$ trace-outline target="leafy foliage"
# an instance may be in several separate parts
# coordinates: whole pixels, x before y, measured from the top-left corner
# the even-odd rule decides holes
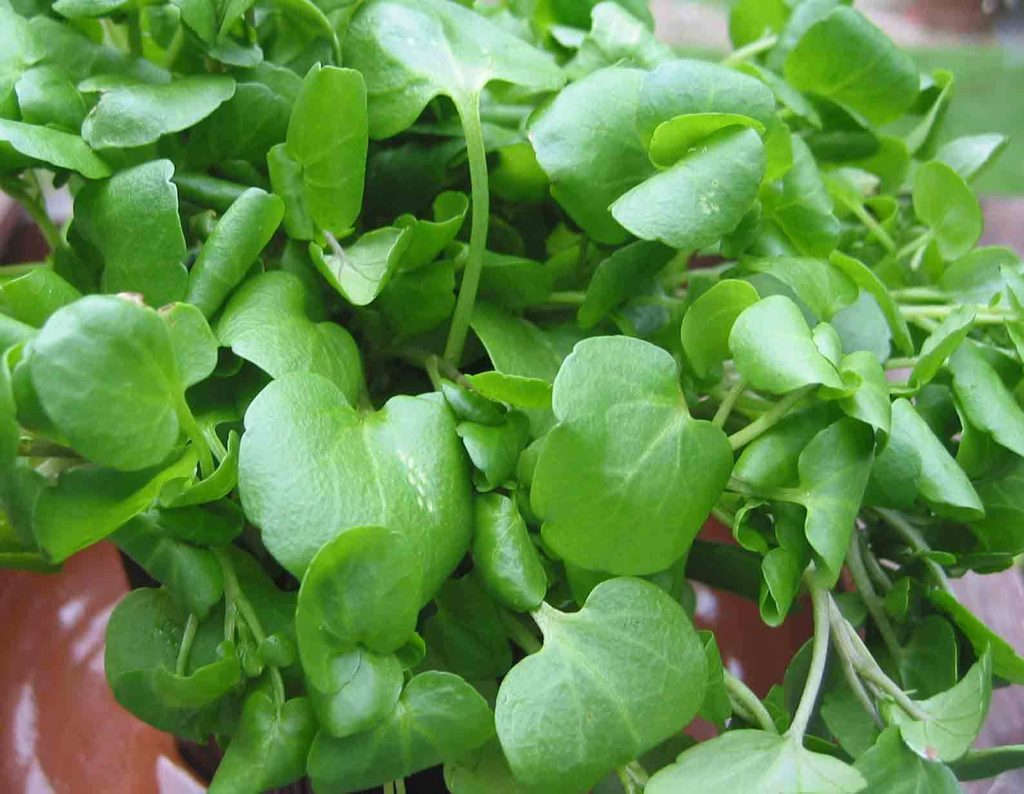
[[[942,126],[954,93],[951,73],[925,74],[847,1],[738,0],[729,28],[737,51],[720,63],[681,58],[657,40],[643,0],[458,3],[453,0],[175,0],[171,2],[0,2],[0,186],[36,217],[52,249],[47,259],[0,276],[0,565],[48,569],[107,536],[161,585],[132,592],[112,612],[105,672],[118,702],[153,726],[225,749],[211,792],[255,792],[309,777],[317,793],[373,788],[440,764],[454,794],[537,791],[939,791],[1022,764],[1020,747],[970,751],[986,716],[994,680],[1024,683],[1024,658],[955,599],[949,578],[1007,568],[1024,549],[1024,266],[1009,249],[977,248],[984,220],[970,181],[1006,147],[1000,134],[945,140]],[[746,595],[774,627],[810,600],[815,635],[763,702],[732,675],[714,635],[694,631],[690,579]],[[45,217],[39,172],[70,188],[74,217],[61,229]],[[696,539],[710,515],[731,525],[735,545]],[[717,725],[718,737],[694,744],[680,733],[697,714]]]

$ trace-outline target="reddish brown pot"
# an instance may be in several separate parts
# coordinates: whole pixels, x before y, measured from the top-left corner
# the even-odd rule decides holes
[[[982,0],[915,0],[908,10],[908,16],[925,26],[937,31],[957,33],[983,33],[991,29],[993,16],[985,12]]]

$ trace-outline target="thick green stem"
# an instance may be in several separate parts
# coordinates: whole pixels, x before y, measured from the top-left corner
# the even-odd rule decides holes
[[[902,649],[882,604],[869,577],[862,555],[859,540],[859,533],[855,530],[851,539],[847,556],[847,567],[853,579],[855,585],[868,611],[878,630],[887,649],[894,660],[899,660],[902,655]]]
[[[795,406],[809,393],[817,386],[809,385],[793,392],[786,396],[751,424],[729,437],[730,446],[734,451],[741,448],[772,428]]]
[[[741,64],[763,52],[771,49],[778,43],[778,37],[774,35],[766,35],[736,50],[720,62],[724,65],[731,66]]]
[[[196,636],[198,628],[198,620],[194,614],[189,614],[176,661],[175,670],[176,674],[180,676],[186,676],[187,666],[192,646]]]
[[[479,105],[479,94],[475,93],[456,104],[465,134],[472,193],[472,216],[469,251],[444,353],[444,358],[457,366],[461,357],[472,316],[480,280],[487,241],[489,218],[489,192],[486,154]]]
[[[876,508],[875,512],[916,552],[921,555],[922,561],[937,585],[948,593],[953,594],[952,590],[945,572],[940,565],[928,556],[931,551],[930,547],[917,529],[899,513],[890,509]]]
[[[845,621],[830,594],[829,599],[829,618],[833,628],[831,634],[834,646],[840,661],[842,670],[848,684],[862,706],[878,727],[882,728],[882,722],[874,703],[857,674],[852,661],[856,654],[846,635],[845,630],[842,625]]]
[[[760,699],[739,679],[726,670],[723,670],[724,681],[731,701],[750,715],[763,730],[770,732],[777,732],[774,722]]]
[[[891,290],[890,293],[894,300],[901,302],[905,301],[940,302],[944,302],[949,300],[949,295],[943,291],[939,289],[928,287],[909,287],[900,289]]]
[[[908,256],[911,256],[923,250],[932,239],[931,232],[926,232],[894,253],[894,257],[898,260],[902,260]]]
[[[815,706],[823,679],[828,654],[830,625],[829,604],[829,592],[823,588],[812,586],[810,592],[813,607],[814,631],[811,659],[805,686],[792,722],[786,735],[801,743]]]
[[[901,305],[899,308],[902,315],[908,319],[944,319],[960,308],[960,306],[940,305]],[[1019,317],[1017,311],[994,308],[978,307],[974,322],[980,325],[999,325]]]
[[[713,424],[723,428],[737,402],[747,385],[745,379],[741,376],[732,386],[726,394],[712,420]]]
[[[237,615],[242,618],[257,645],[261,644],[266,639],[266,635],[254,609],[242,590],[229,555],[225,548],[215,548],[211,549],[216,556],[221,568],[228,611],[237,608]],[[280,671],[276,666],[267,665],[275,698],[278,704],[284,703],[286,696],[283,680]]]
[[[198,456],[201,475],[205,478],[210,476],[215,470],[212,453],[209,445],[183,396],[178,407],[178,416],[180,425],[195,448]]]
[[[502,621],[512,641],[528,654],[532,654],[541,650],[542,644],[536,637],[521,621],[518,616],[505,609],[501,609],[500,613]]]
[[[890,254],[896,251],[896,244],[892,238],[888,233],[862,204],[856,201],[849,201],[841,199],[843,203],[849,210],[868,230]]]

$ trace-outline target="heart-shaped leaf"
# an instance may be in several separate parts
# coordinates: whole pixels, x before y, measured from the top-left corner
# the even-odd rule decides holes
[[[254,790],[266,790],[285,786],[304,776],[306,771],[306,759],[316,731],[316,724],[307,698],[294,698],[282,704],[276,704],[269,695],[261,691],[256,691],[248,697],[243,707],[238,728],[217,768],[209,789],[212,794],[245,794]]]
[[[404,679],[402,664],[395,654],[378,654],[361,647],[331,656],[326,655],[324,648],[318,648],[316,657],[310,660],[315,666],[315,678],[310,678],[309,695],[317,720],[325,734],[341,738],[368,731],[385,719],[399,700]],[[311,653],[307,651],[303,657],[304,670]]]
[[[695,420],[689,415],[678,382],[675,363],[666,352],[644,341],[622,337],[599,337],[580,342],[562,366],[555,381],[553,404],[558,424],[548,435],[538,457],[530,494],[534,511],[544,522],[542,530],[545,542],[560,556],[581,567],[618,574],[644,574],[665,570],[686,551],[723,489],[732,466],[732,456],[724,433],[709,422]]]
[[[363,385],[363,373],[359,351],[351,335],[340,324],[312,321],[309,316],[310,294],[297,276],[286,272],[277,271],[263,274],[249,280],[232,296],[217,322],[216,331],[222,344],[230,347],[238,356],[255,364],[274,378],[280,378],[289,373],[306,372],[321,375],[336,384],[350,404],[355,404]]]
[[[733,730],[683,752],[675,762],[653,776],[645,789],[646,794],[697,794],[717,790],[747,794],[774,791],[790,794],[850,794],[863,790],[865,781],[860,772],[836,758],[807,750],[794,738],[752,730]]]
[[[580,613],[562,613],[544,604],[533,614],[544,634],[544,649],[519,662],[505,677],[499,690],[496,708],[497,735],[514,774],[529,790],[585,792],[611,769],[632,760],[680,730],[694,716],[703,701],[705,674],[704,648],[682,608],[655,585],[638,579],[622,578],[602,582],[592,591]]]
[[[455,430],[455,420],[438,396],[395,396],[379,411],[361,414],[351,407],[336,385],[314,374],[291,374],[272,383],[249,405],[239,460],[239,486],[246,515],[263,530],[264,543],[279,562],[296,575],[302,575],[319,548],[349,526],[382,525],[404,534],[424,570],[419,604],[425,603],[450,573],[469,547],[472,525],[472,507],[467,463]]]
[[[342,739],[332,738],[321,732],[316,737],[310,752],[308,770],[316,791],[324,793],[357,791],[407,776],[422,769],[459,757],[490,739],[494,732],[492,714],[484,699],[466,682],[454,674],[430,671],[414,676],[405,687],[397,705],[385,721],[368,731]]]

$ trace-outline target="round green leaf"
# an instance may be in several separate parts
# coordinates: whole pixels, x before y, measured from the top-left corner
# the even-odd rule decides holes
[[[581,792],[588,790],[609,771],[636,758],[680,730],[697,712],[703,700],[706,662],[703,646],[681,606],[656,586],[630,577],[601,582],[590,594],[581,612],[564,614],[543,603],[534,615],[545,636],[542,650],[520,661],[505,677],[499,690],[496,708],[497,734],[515,777],[531,790]]]
[[[760,298],[756,290],[746,281],[727,279],[719,282],[697,298],[684,315],[681,327],[681,338],[683,349],[691,366],[700,378],[706,376],[712,367],[730,357],[729,336],[737,317],[747,308],[758,302]]]
[[[943,258],[949,260],[956,259],[969,253],[980,237],[985,224],[978,199],[962,177],[946,164],[938,161],[931,161],[921,166],[915,174],[912,194],[914,210],[918,218],[930,228]]]
[[[680,115],[658,125],[652,135],[649,152],[652,162],[656,165],[663,168],[669,167],[683,157],[702,140],[721,129],[733,126],[750,127],[762,135],[765,129],[762,123],[746,115],[731,113],[710,112]]]

